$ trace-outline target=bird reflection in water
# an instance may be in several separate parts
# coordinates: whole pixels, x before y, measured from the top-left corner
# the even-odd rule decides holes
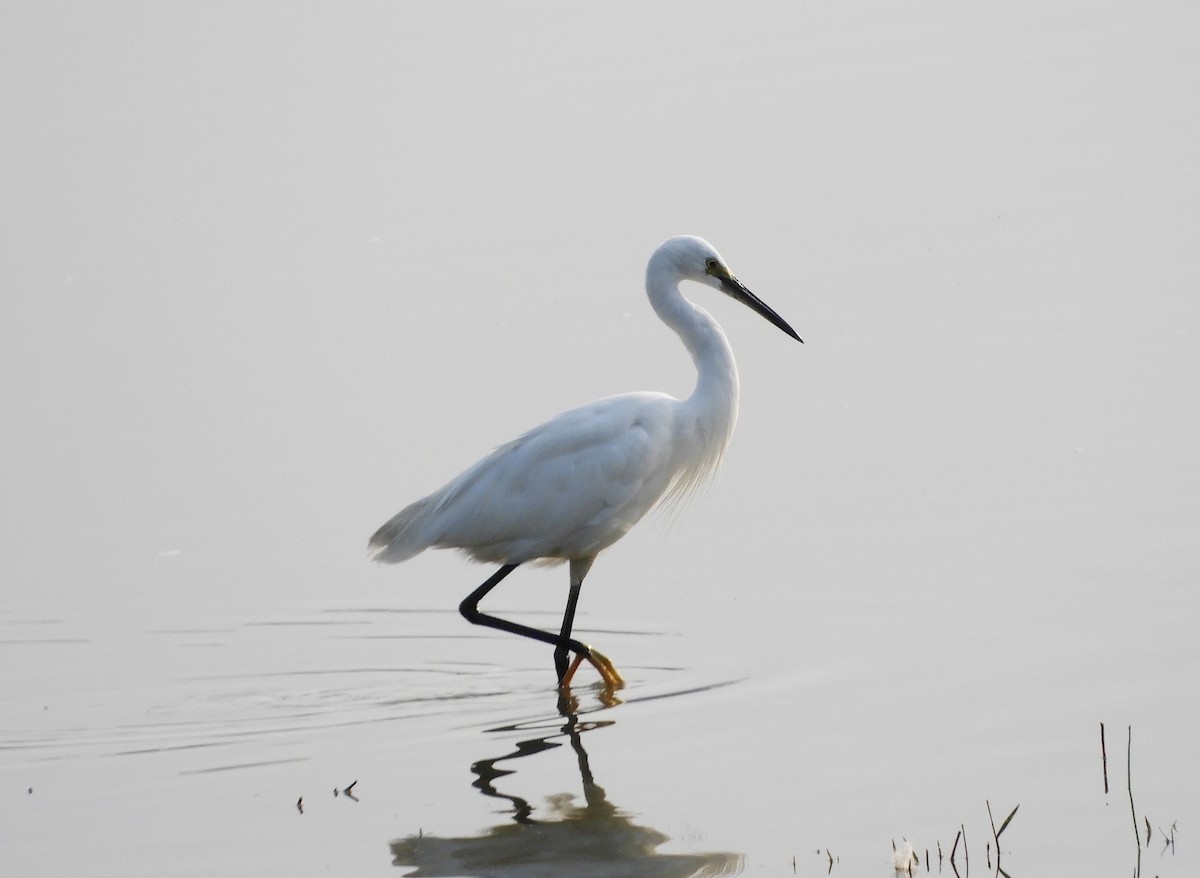
[[[462,875],[477,878],[568,878],[575,876],[602,878],[708,878],[738,874],[742,870],[743,856],[732,853],[658,854],[657,848],[670,839],[664,833],[635,823],[607,799],[604,789],[595,782],[581,738],[583,733],[611,725],[613,721],[581,720],[573,698],[560,698],[560,718],[504,726],[489,731],[501,733],[532,731],[536,736],[520,741],[510,753],[473,763],[474,786],[487,796],[511,802],[511,822],[496,826],[481,836],[446,838],[421,834],[392,842],[393,865],[416,868],[406,874],[411,878],[445,878]],[[560,747],[564,737],[576,754],[583,794],[583,804],[568,792],[549,798],[547,815],[533,819],[533,806],[523,797],[501,791],[495,783],[517,770],[503,765]]]

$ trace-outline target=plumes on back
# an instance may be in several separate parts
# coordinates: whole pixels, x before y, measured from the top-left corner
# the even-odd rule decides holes
[[[381,562],[397,563],[407,560],[428,548],[428,544],[420,538],[422,520],[434,497],[428,497],[407,506],[390,519],[373,534],[368,545],[373,559]]]

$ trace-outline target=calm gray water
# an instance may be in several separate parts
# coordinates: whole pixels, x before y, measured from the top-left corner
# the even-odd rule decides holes
[[[1008,874],[1131,874],[1195,874],[1200,511],[1200,327],[1196,11],[1184,6],[842,4],[831,10],[740,10],[698,3],[598,8],[389,6],[11,8],[0,14],[4,106],[0,478],[0,873],[164,875],[893,875],[893,847],[908,843],[939,872],[995,870],[991,826],[1020,806],[1000,841]],[[685,507],[652,517],[600,558],[583,591],[580,634],[609,653],[630,681],[614,704],[583,675],[570,703],[556,697],[549,650],[465,624],[454,608],[490,571],[445,554],[378,569],[364,557],[375,526],[497,444],[564,408],[621,390],[690,391],[691,365],[640,292],[645,259],[664,237],[700,233],[807,341],[803,347],[701,287],[689,292],[723,323],[738,356],[744,390],[739,428],[717,481]],[[566,592],[566,570],[519,570],[489,599],[492,610],[555,628]]]

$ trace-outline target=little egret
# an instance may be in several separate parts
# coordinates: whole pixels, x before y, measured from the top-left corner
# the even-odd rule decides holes
[[[679,282],[688,280],[714,287],[755,311],[797,341],[803,341],[784,319],[743,286],[713,247],[699,237],[681,236],[668,239],[651,255],[646,272],[646,291],[654,311],[683,341],[699,374],[693,394],[683,401],[662,393],[644,392],[612,396],[563,413],[495,450],[437,491],[401,510],[370,537],[369,548],[376,561],[394,563],[406,560],[429,548],[454,548],[476,561],[502,564],[501,568],[461,602],[460,613],[470,622],[553,644],[558,683],[565,690],[582,660],[593,663],[609,690],[624,684],[609,658],[570,636],[582,583],[598,554],[618,540],[666,495],[692,489],[715,469],[735,427],[740,387],[731,347],[716,320],[680,293]],[[570,588],[561,628],[558,635],[482,613],[477,603],[519,565],[537,560],[548,563],[569,562]]]

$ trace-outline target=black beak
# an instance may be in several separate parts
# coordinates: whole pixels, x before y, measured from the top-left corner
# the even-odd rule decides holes
[[[723,290],[734,299],[746,305],[797,341],[804,342],[787,322],[743,285],[737,278],[731,275],[727,278],[720,278],[720,283]]]

